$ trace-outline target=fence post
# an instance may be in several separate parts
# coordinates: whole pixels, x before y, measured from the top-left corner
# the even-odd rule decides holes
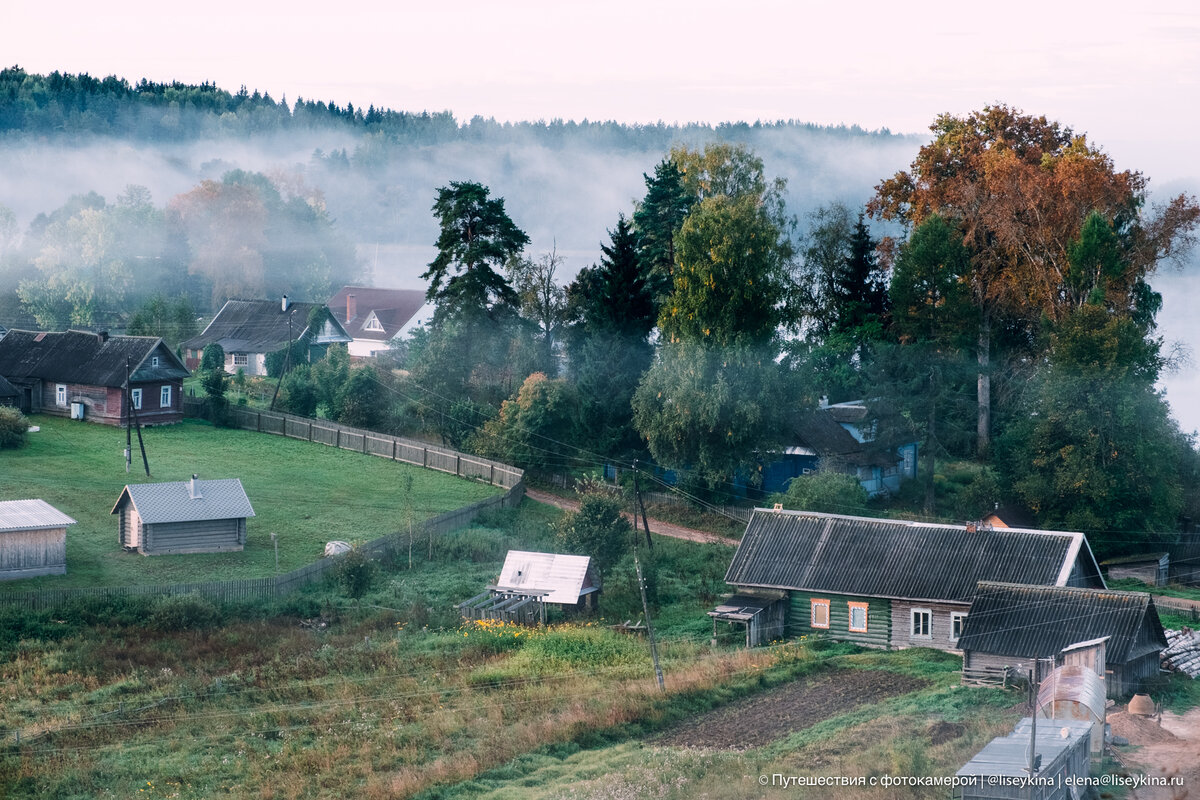
[[[461,477],[461,455],[456,453],[456,468],[455,475]]]
[[[313,428],[311,419],[308,423],[308,436],[307,438],[310,443],[313,441],[313,434],[312,436]]]
[[[489,484],[495,485],[495,465],[491,463],[490,467]]]
[[[393,436],[392,443],[392,459],[393,461],[397,460],[398,448],[398,441]]]
[[[428,448],[423,446],[423,451],[422,468],[428,468]]]
[[[367,455],[368,451],[368,435],[364,432],[362,435],[362,439],[363,443],[362,448],[362,453]]]
[[[341,431],[339,426],[335,430],[335,448],[340,450],[340,435]]]
[[[262,429],[261,422],[262,416],[261,412],[256,412],[257,421],[256,422],[256,431],[261,433]]]

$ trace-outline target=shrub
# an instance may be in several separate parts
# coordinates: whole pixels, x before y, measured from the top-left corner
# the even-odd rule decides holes
[[[348,597],[358,600],[362,598],[369,590],[375,578],[377,567],[366,555],[362,550],[356,547],[349,552],[342,555],[335,573],[337,582]]]
[[[769,502],[780,503],[788,509],[855,515],[865,512],[868,498],[866,491],[854,476],[832,471],[822,471],[812,474],[796,477],[791,480],[785,493],[772,495]]]
[[[25,417],[18,409],[7,406],[0,406],[0,449],[13,449],[21,447],[26,443],[27,437],[28,423]]]
[[[195,594],[166,597],[157,602],[147,624],[150,629],[161,632],[169,632],[189,630],[200,630],[213,627],[218,623],[220,616],[216,606],[207,599]]]

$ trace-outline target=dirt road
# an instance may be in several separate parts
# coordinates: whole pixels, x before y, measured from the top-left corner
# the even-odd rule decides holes
[[[649,517],[649,526],[652,533],[675,538],[704,543],[713,543],[736,547],[738,543],[736,539],[668,523]],[[527,488],[525,494],[531,499],[551,505],[569,511],[577,511],[579,507],[579,502],[537,490]],[[633,522],[632,514],[625,513],[626,518]]]

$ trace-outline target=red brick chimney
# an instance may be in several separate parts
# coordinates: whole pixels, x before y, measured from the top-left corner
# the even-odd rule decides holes
[[[348,323],[354,319],[356,315],[356,297],[353,293],[347,294],[346,305],[346,321]]]

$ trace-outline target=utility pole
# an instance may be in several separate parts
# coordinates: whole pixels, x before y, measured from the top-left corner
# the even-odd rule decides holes
[[[293,346],[292,335],[292,318],[295,310],[288,312],[287,323],[288,321],[288,341],[284,364],[281,369],[270,405],[269,410],[273,411],[280,388],[283,377],[287,372],[290,366],[290,358]]]
[[[635,495],[637,506],[634,513],[634,526],[636,531],[638,511],[640,511],[645,533],[646,540],[648,549],[653,549],[653,543],[650,530],[648,524],[648,520],[640,492],[638,461],[635,459],[633,466]]]
[[[1040,686],[1040,677],[1039,672],[1040,660],[1036,655],[1033,660],[1033,668],[1030,674],[1031,712],[1030,739],[1028,754],[1028,761],[1026,770],[1031,777],[1036,776],[1040,767],[1039,759],[1036,754],[1036,735],[1037,703]],[[1028,788],[1029,796],[1033,796],[1033,788],[1031,784]]]
[[[635,551],[635,567],[638,580],[647,628],[647,632],[656,678],[660,691],[665,691],[664,677],[660,666],[653,627],[649,610],[644,582],[639,560]]]

